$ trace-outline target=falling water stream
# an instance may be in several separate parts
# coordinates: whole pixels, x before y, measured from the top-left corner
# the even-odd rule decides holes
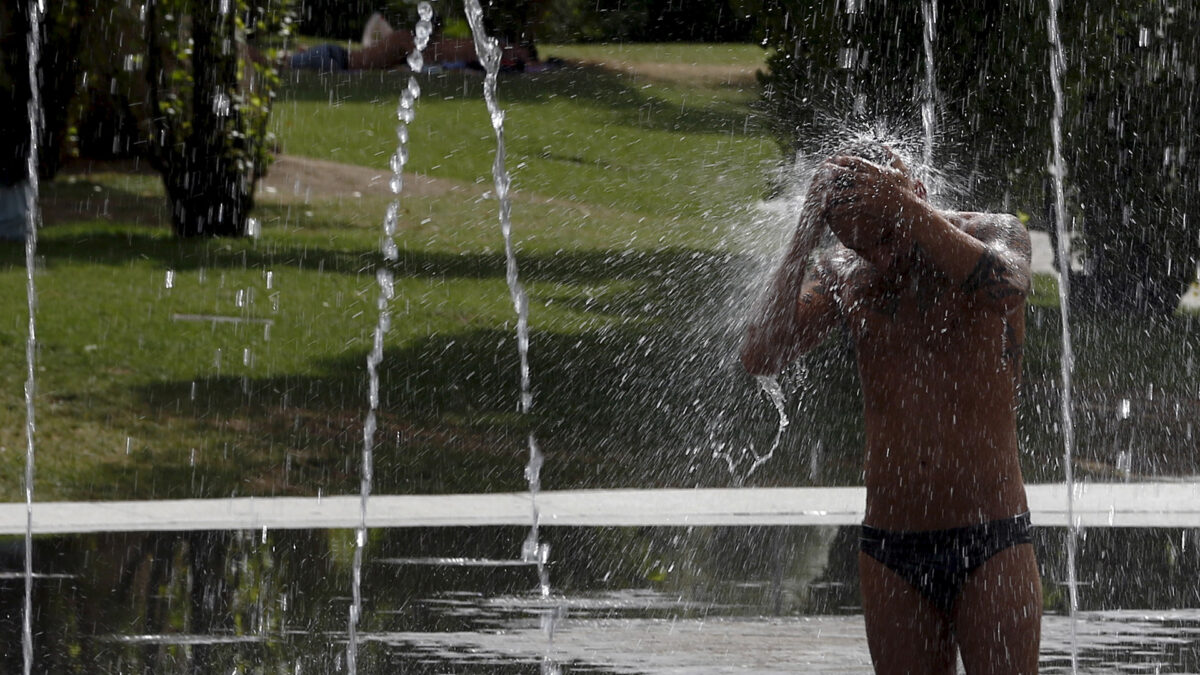
[[[1076,566],[1079,526],[1074,516],[1074,495],[1073,448],[1074,442],[1071,381],[1074,361],[1070,331],[1069,310],[1070,253],[1064,201],[1064,180],[1065,166],[1062,154],[1062,120],[1064,111],[1063,76],[1065,61],[1058,23],[1059,0],[1049,0],[1050,10],[1048,25],[1051,53],[1050,71],[1054,97],[1053,115],[1051,121],[1052,143],[1052,164],[1050,172],[1053,180],[1055,225],[1057,234],[1058,282],[1062,335],[1061,357],[1062,399],[1061,410],[1064,447],[1063,463],[1065,476],[1068,527],[1067,548],[1068,587],[1071,623],[1071,666],[1073,674],[1078,671],[1078,604]]]
[[[360,521],[356,535],[352,574],[352,601],[348,622],[347,666],[351,674],[357,673],[358,626],[362,610],[361,586],[363,557],[367,539],[367,508],[373,480],[373,449],[377,423],[376,415],[380,402],[378,368],[383,358],[384,340],[390,325],[390,302],[394,295],[394,277],[388,266],[399,258],[395,238],[400,209],[399,196],[403,188],[403,170],[408,161],[408,125],[414,120],[416,103],[420,95],[420,88],[415,76],[423,67],[423,51],[427,46],[432,30],[433,9],[428,2],[421,2],[418,8],[419,20],[414,30],[415,45],[407,61],[413,73],[400,97],[397,111],[398,125],[396,129],[398,146],[390,161],[392,175],[388,186],[395,196],[388,206],[383,225],[381,248],[385,262],[376,272],[379,293],[377,301],[378,319],[373,336],[372,348],[367,357],[369,407],[363,428],[363,447],[362,451]]]
[[[757,468],[771,459],[779,445],[783,435],[790,423],[786,410],[786,401],[784,393],[777,377],[771,376],[758,376],[756,379],[761,390],[775,408],[778,415],[778,424],[776,432],[770,447],[767,452],[762,455],[754,454],[754,460],[742,478],[748,478]]]
[[[507,170],[504,128],[504,112],[499,106],[496,91],[502,53],[498,40],[487,35],[483,20],[483,12],[478,0],[467,0],[464,8],[473,36],[477,55],[485,70],[484,96],[496,139],[496,148],[492,171],[496,198],[499,204],[499,219],[505,245],[506,267],[506,280],[517,317],[517,339],[520,387],[519,410],[523,416],[531,414],[533,399],[528,358],[529,342],[529,306],[527,294],[519,279],[518,267],[512,236],[510,187],[511,178]],[[538,496],[543,458],[533,431],[528,436],[529,459],[525,469],[531,504],[531,527],[522,547],[522,560],[537,566],[540,596],[545,599],[551,594],[548,574],[549,544],[540,542]],[[541,627],[547,638],[547,645],[540,664],[540,672],[544,675],[555,675],[561,671],[550,655],[560,613],[557,607],[540,614]]]
[[[26,511],[26,528],[24,540],[24,589],[22,635],[23,672],[27,675],[31,674],[33,665],[32,600],[33,570],[32,550],[35,437],[36,350],[37,346],[35,314],[37,299],[34,275],[37,244],[37,232],[40,225],[38,155],[42,111],[38,81],[40,23],[44,7],[39,0],[29,0],[30,24],[27,43],[29,59],[29,81],[31,93],[26,107],[30,123],[30,144],[27,162],[27,188],[25,198],[27,213],[25,250],[28,327],[26,347],[26,380],[24,388],[24,397],[26,409],[26,462],[24,480]]]
[[[925,58],[925,78],[921,111],[924,137],[923,156],[923,163],[928,170],[932,165],[933,143],[935,131],[935,97],[936,91],[935,66],[933,48],[936,37],[937,5],[936,0],[923,0],[921,8],[924,26],[923,39]]]
[[[498,40],[487,35],[483,20],[483,12],[477,0],[467,0],[464,8],[473,35],[478,57],[485,70],[484,96],[497,142],[493,170],[495,195],[499,203],[499,219],[505,245],[506,263],[506,278],[511,298],[517,314],[517,343],[519,359],[520,387],[519,411],[526,416],[531,413],[533,401],[528,358],[529,342],[529,317],[528,296],[519,279],[518,267],[512,236],[510,187],[511,178],[507,170],[504,129],[504,111],[499,107],[496,90],[502,52]],[[532,526],[522,549],[522,560],[538,565],[540,595],[547,597],[550,591],[546,567],[550,546],[539,541],[539,513],[537,502],[543,457],[533,432],[528,435],[529,460],[525,470],[532,504]]]

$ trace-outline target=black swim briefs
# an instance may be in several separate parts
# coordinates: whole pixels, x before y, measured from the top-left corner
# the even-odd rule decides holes
[[[860,543],[863,552],[891,569],[907,581],[942,612],[951,613],[963,585],[970,573],[1000,551],[1031,541],[1030,513],[1026,512],[1010,518],[960,528],[926,531],[890,531],[863,525]]]

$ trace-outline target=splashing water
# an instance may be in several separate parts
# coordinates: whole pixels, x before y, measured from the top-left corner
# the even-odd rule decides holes
[[[1074,501],[1073,450],[1074,440],[1072,410],[1072,387],[1073,357],[1069,318],[1070,254],[1064,200],[1064,180],[1065,166],[1062,154],[1062,120],[1064,111],[1063,78],[1065,59],[1058,24],[1059,0],[1049,0],[1050,8],[1048,28],[1051,45],[1051,78],[1054,96],[1054,103],[1051,127],[1053,151],[1051,173],[1053,179],[1055,219],[1059,268],[1058,281],[1062,336],[1061,378],[1062,384],[1062,418],[1064,445],[1064,464],[1067,506],[1068,531],[1067,548],[1068,582],[1071,623],[1071,665],[1073,674],[1078,671],[1078,597],[1076,573],[1076,557],[1079,533],[1079,525],[1074,516]]]
[[[352,574],[352,602],[348,622],[347,666],[350,673],[357,673],[358,625],[362,610],[361,585],[363,556],[367,540],[367,508],[373,482],[373,450],[380,399],[379,366],[383,358],[384,340],[391,323],[390,303],[394,295],[394,277],[387,264],[398,260],[398,250],[394,239],[399,217],[399,196],[403,187],[403,170],[408,160],[408,125],[414,119],[416,102],[420,95],[420,88],[415,76],[423,67],[422,51],[427,47],[432,28],[433,9],[428,2],[421,2],[418,8],[419,20],[416,26],[414,49],[407,59],[413,73],[400,97],[397,112],[399,123],[396,130],[398,146],[389,163],[393,173],[388,186],[396,197],[388,205],[384,219],[381,249],[385,262],[377,271],[376,276],[379,293],[377,301],[378,319],[374,332],[372,348],[367,357],[369,409],[363,427],[363,447],[362,451],[360,521],[356,534]]]
[[[790,422],[785,409],[786,403],[785,395],[776,376],[756,376],[757,383],[763,393],[774,406],[778,415],[778,426],[769,450],[761,456],[755,454],[753,462],[744,475],[743,480],[753,474],[757,468],[771,459],[778,447],[784,433]]]
[[[29,0],[30,24],[27,40],[29,67],[30,98],[26,105],[30,123],[30,146],[27,161],[27,188],[25,197],[27,212],[25,251],[28,324],[26,351],[27,377],[24,388],[26,411],[26,463],[24,481],[26,508],[26,528],[24,542],[24,590],[22,636],[23,672],[27,675],[31,674],[33,664],[32,603],[33,570],[32,545],[35,442],[35,416],[36,326],[35,315],[37,299],[34,275],[40,213],[38,205],[39,183],[38,169],[39,133],[42,121],[38,71],[40,56],[39,38],[41,18],[45,8],[39,0]]]

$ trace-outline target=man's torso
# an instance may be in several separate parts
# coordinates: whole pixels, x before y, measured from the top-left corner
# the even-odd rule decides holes
[[[1009,517],[1027,509],[1018,461],[1015,425],[1015,402],[1024,333],[1024,314],[1019,310],[1007,315],[967,295],[919,260],[899,281],[886,279],[871,265],[847,249],[837,249],[826,266],[838,278],[834,284],[839,310],[854,340],[862,383],[867,439],[865,470],[868,495],[866,522],[877,527],[898,530],[944,529]],[[946,214],[961,228],[972,215]]]

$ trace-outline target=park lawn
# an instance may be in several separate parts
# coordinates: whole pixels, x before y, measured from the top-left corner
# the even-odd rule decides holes
[[[529,430],[547,454],[545,488],[743,484],[725,466],[747,467],[746,446],[765,452],[775,426],[774,412],[730,358],[765,252],[787,235],[747,208],[763,194],[778,150],[755,122],[752,68],[757,46],[546,47],[572,63],[554,72],[500,78],[514,190],[514,235],[521,275],[530,296],[534,415],[517,414],[518,370],[514,314],[504,276],[504,250],[490,185],[494,142],[475,73],[423,77],[408,169],[458,187],[443,193],[402,195],[394,296],[381,373],[380,430],[376,437],[375,490],[384,494],[521,490]],[[389,196],[348,191],[335,195],[259,194],[260,238],[224,241],[177,241],[170,235],[158,177],[140,170],[63,176],[42,190],[46,219],[37,257],[37,500],[349,493],[358,490],[367,396],[366,359],[377,317],[380,226]],[[1183,472],[1196,447],[1179,416],[1197,412],[1195,316],[1161,323],[1085,319],[1076,333],[1077,381],[1086,421],[1080,443],[1099,476],[1112,464],[1113,438],[1134,439]],[[284,152],[383,170],[395,146],[395,100],[407,74],[305,75],[291,81],[276,110],[275,129]],[[835,341],[785,377],[796,422],[774,458],[745,484],[860,483],[858,393],[848,353]],[[1027,472],[1035,480],[1059,479],[1058,316],[1052,278],[1038,278],[1030,309],[1025,392],[1019,411]],[[0,498],[19,500],[24,457],[25,270],[20,246],[0,248],[2,374],[10,386],[0,393],[0,465],[7,476]],[[1112,408],[1126,397],[1145,424],[1114,426]],[[810,475],[810,452],[825,452],[823,475]]]
[[[778,159],[775,144],[763,134],[751,106],[758,94],[752,73],[732,83],[683,83],[582,63],[572,63],[563,68],[536,74],[502,76],[498,95],[505,112],[507,160],[515,189],[547,197],[604,207],[653,219],[665,241],[690,234],[699,218],[722,216],[763,190],[765,168]],[[372,72],[317,76],[310,73],[292,74],[292,85],[275,111],[274,121],[285,152],[383,168],[395,149],[396,103],[399,90],[409,80],[405,74]],[[495,140],[481,96],[482,76],[471,71],[456,71],[419,78],[422,92],[410,130],[410,170],[434,177],[489,184]]]
[[[539,415],[518,415],[515,318],[504,277],[504,255],[490,173],[494,145],[475,73],[428,80],[412,135],[413,170],[464,186],[454,194],[402,197],[400,249],[384,364],[376,466],[377,490],[388,492],[522,490],[526,430],[545,428],[543,444],[550,453],[559,438],[593,432],[629,412],[605,403],[604,387],[571,390],[571,378],[623,379],[619,364],[651,330],[696,308],[705,287],[683,288],[721,263],[730,215],[758,197],[774,147],[749,120],[753,89],[696,99],[677,110],[687,85],[670,83],[670,115],[644,82],[632,89],[623,74],[592,67],[501,80],[514,183],[516,247],[534,318],[532,353]],[[357,491],[367,393],[366,356],[377,319],[380,224],[389,199],[379,195],[315,197],[261,194],[254,216],[263,224],[260,238],[228,241],[177,241],[170,234],[158,178],[142,170],[66,174],[42,187],[46,219],[37,254],[36,493],[38,500],[340,493]],[[408,76],[371,74],[297,81],[283,96],[275,118],[281,145],[288,152],[381,168],[394,148],[395,94]],[[2,498],[20,499],[24,448],[25,279],[23,251],[12,245],[0,251],[0,282],[8,319],[0,329],[7,389],[0,421],[0,464],[8,476]],[[546,476],[570,485],[598,481],[597,457],[580,451],[575,459],[560,458]],[[587,410],[596,424],[567,432],[563,416]]]

